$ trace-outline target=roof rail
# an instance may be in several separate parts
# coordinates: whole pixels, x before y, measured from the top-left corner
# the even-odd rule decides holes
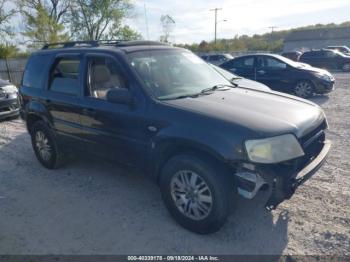
[[[117,39],[115,40],[111,39],[113,40],[97,40],[79,41],[75,41],[61,42],[45,44],[42,48],[42,50],[46,49],[55,48],[61,48],[82,47],[89,47],[108,46],[116,46],[118,47],[148,45],[166,45],[166,44],[154,41],[145,41],[141,40],[135,41],[121,40]]]
[[[45,44],[42,49],[48,49],[52,47],[59,47],[66,48],[78,46],[91,46],[93,47],[98,46],[98,42],[97,41],[93,41],[89,40],[90,41],[76,41],[60,42]]]

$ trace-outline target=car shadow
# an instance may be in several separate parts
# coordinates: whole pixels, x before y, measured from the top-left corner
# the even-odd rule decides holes
[[[38,163],[31,148],[29,135],[22,133],[0,145],[0,165],[2,169],[0,173],[0,204],[2,211],[0,215],[1,226],[0,239],[4,239],[0,248],[0,253],[31,254],[53,253],[58,254],[257,254],[268,254],[281,255],[288,244],[288,229],[289,213],[280,209],[272,212],[265,211],[264,207],[267,197],[267,192],[260,192],[254,200],[239,199],[236,208],[223,228],[216,233],[208,235],[198,235],[184,229],[173,220],[163,205],[158,188],[144,173],[120,166],[114,163],[86,155],[80,155],[66,166],[56,170],[47,170]]]
[[[317,95],[313,96],[311,99],[310,97],[310,101],[311,101],[319,105],[320,106],[324,104],[329,101],[329,96],[327,95]]]

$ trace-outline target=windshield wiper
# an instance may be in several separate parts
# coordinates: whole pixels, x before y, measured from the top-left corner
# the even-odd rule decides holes
[[[200,93],[202,94],[212,92],[218,90],[229,90],[224,88],[230,87],[228,88],[234,88],[238,86],[237,84],[232,83],[232,85],[221,84],[219,85],[215,85],[209,88],[203,89]]]

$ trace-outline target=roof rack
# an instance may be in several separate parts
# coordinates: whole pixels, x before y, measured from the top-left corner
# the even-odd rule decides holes
[[[45,44],[42,48],[42,50],[46,49],[57,48],[62,48],[83,47],[89,47],[108,46],[112,46],[123,47],[130,46],[151,45],[166,45],[166,44],[154,41],[147,41],[139,40],[135,41],[119,40],[89,40],[87,41],[75,41],[61,42]]]

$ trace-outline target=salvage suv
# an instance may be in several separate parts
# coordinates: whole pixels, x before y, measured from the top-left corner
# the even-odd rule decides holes
[[[59,167],[71,152],[89,152],[97,156],[103,156],[124,164],[134,166],[149,174],[159,185],[165,205],[178,223],[190,230],[202,234],[215,232],[221,228],[239,195],[251,200],[262,190],[268,190],[269,197],[266,204],[268,210],[275,209],[279,203],[291,197],[297,188],[313,175],[323,165],[331,145],[325,138],[327,123],[324,112],[314,103],[292,96],[273,91],[243,87],[231,82],[200,58],[186,50],[148,41],[106,41],[102,42],[75,42],[47,45],[41,50],[31,55],[27,64],[20,89],[21,116],[25,119],[36,157],[43,166],[50,169]]]

